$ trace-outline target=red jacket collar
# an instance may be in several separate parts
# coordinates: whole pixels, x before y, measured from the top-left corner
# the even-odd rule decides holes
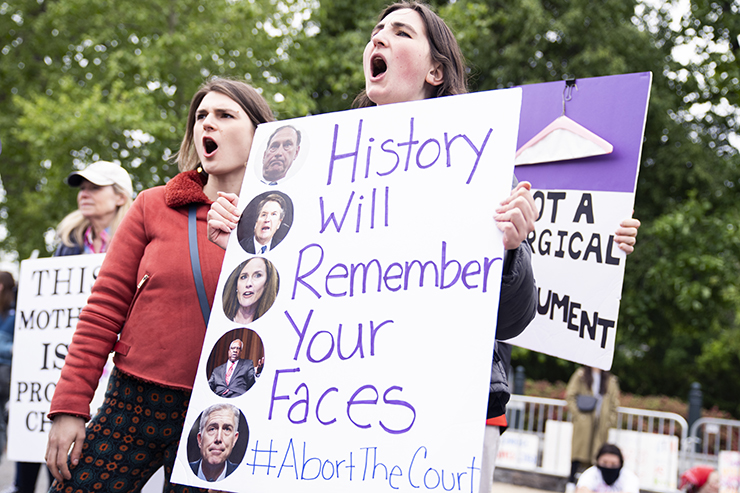
[[[195,170],[180,172],[165,185],[165,201],[168,207],[175,208],[188,205],[195,203],[203,203],[208,205],[212,203],[203,192],[203,187],[207,181],[207,175],[204,173],[199,173]]]

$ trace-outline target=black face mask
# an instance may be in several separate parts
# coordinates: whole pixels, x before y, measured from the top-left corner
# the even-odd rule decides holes
[[[616,482],[619,477],[621,469],[621,466],[617,468],[609,468],[596,465],[601,473],[602,477],[607,485],[611,486]]]

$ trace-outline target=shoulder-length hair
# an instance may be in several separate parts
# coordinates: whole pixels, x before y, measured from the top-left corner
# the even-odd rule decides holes
[[[252,257],[238,265],[230,275],[226,281],[222,297],[225,316],[233,321],[240,307],[238,300],[237,287],[239,276],[248,263],[256,259],[262,259],[266,267],[266,280],[263,293],[258,302],[256,311],[253,320],[255,320],[262,316],[272,305],[276,298],[279,287],[279,280],[277,271],[271,262],[262,257]]]
[[[81,211],[78,209],[65,216],[56,228],[56,236],[66,247],[84,246],[84,235],[86,230],[91,226],[91,222],[82,215]],[[124,188],[117,184],[113,184],[112,187],[117,195],[124,197],[125,201],[117,210],[111,222],[108,226],[110,237],[112,239],[120,223],[133,202],[132,198]]]
[[[197,109],[206,95],[211,92],[218,92],[228,97],[237,103],[246,113],[255,127],[262,123],[275,120],[273,114],[266,100],[250,85],[241,81],[223,78],[217,78],[202,84],[191,100],[187,119],[186,130],[180,148],[175,157],[180,171],[189,171],[197,168],[200,164],[194,144],[194,126]]]
[[[378,18],[378,23],[393,12],[402,9],[410,9],[418,13],[421,17],[426,30],[427,39],[429,43],[432,60],[440,64],[443,69],[443,83],[436,87],[435,93],[430,97],[438,97],[468,93],[467,84],[466,67],[463,56],[458,43],[451,30],[443,20],[426,4],[412,0],[395,3],[388,6],[382,11]],[[362,107],[375,106],[363,89],[353,102],[352,106],[357,108]]]
[[[609,371],[602,371],[601,376],[599,394],[604,395],[608,388],[609,381],[612,376]],[[584,365],[583,370],[583,374],[582,378],[585,385],[590,389],[593,384],[593,379],[592,368]]]

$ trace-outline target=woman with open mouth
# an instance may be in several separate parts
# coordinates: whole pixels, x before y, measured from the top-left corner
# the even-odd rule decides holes
[[[467,88],[464,61],[457,42],[448,26],[425,4],[414,2],[401,2],[389,6],[380,15],[363,54],[363,66],[366,84],[365,90],[353,101],[356,108],[467,93]],[[506,253],[500,299],[506,301],[499,306],[496,338],[500,341],[510,339],[520,334],[536,315],[536,289],[531,264],[531,251],[525,239],[533,231],[537,213],[528,182],[521,182],[516,185],[507,199],[496,209],[495,224],[502,231]],[[501,428],[506,426],[505,416],[493,412],[491,403],[496,401],[492,385],[487,416],[489,426],[486,427],[480,475],[480,493],[492,492],[493,474]],[[640,221],[629,218],[621,222],[614,239],[627,254],[632,253]],[[510,346],[498,343],[496,351],[506,356],[504,361],[510,357]]]
[[[354,101],[353,107],[367,107],[467,93],[466,70],[462,54],[453,33],[441,18],[423,3],[411,1],[392,4],[384,9],[379,16],[363,55],[363,69],[365,77],[365,88]],[[506,253],[500,299],[506,301],[499,306],[496,334],[499,340],[510,339],[520,334],[536,315],[536,288],[531,265],[531,251],[525,239],[534,229],[537,212],[528,182],[521,182],[514,187],[509,197],[500,204],[493,219],[495,224],[502,232]],[[239,217],[236,194],[222,196],[211,208],[208,237],[225,249],[230,231],[236,227]],[[487,493],[492,490],[493,470],[500,430],[497,422],[495,426],[487,426],[481,473],[480,492]],[[628,253],[632,251],[640,221],[628,218],[620,225],[615,238],[620,247]],[[502,354],[510,354],[510,346],[499,344]],[[494,409],[491,405],[493,394],[489,394],[489,410]],[[489,412],[487,418],[500,417]]]
[[[114,485],[117,491],[138,491],[163,464],[165,475],[164,491],[181,492],[199,489],[169,483],[206,330],[210,301],[214,296],[225,251],[209,241],[189,242],[189,228],[194,227],[195,238],[205,238],[208,211],[220,192],[237,193],[240,189],[256,126],[274,119],[268,104],[256,90],[244,82],[216,78],[202,85],[191,100],[185,135],[176,158],[180,172],[165,185],[142,191],[120,224],[80,318],[47,416],[53,420],[45,460],[55,479],[52,491],[90,491]],[[86,428],[85,423],[90,417],[90,402],[109,352],[115,351],[114,364],[104,404]]]
[[[277,271],[271,262],[261,257],[252,257],[237,266],[226,281],[223,293],[224,313],[229,319],[240,324],[249,324],[263,315],[273,304],[277,296],[279,281]]]

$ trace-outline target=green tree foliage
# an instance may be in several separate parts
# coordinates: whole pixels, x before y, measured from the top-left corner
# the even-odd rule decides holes
[[[364,87],[364,76],[362,70],[362,55],[376,21],[376,16],[389,1],[383,0],[372,0],[361,2],[350,0],[324,0],[311,19],[312,29],[301,34],[296,40],[301,49],[293,51],[293,62],[287,67],[284,76],[293,86],[306,88],[314,103],[312,113],[316,114],[349,109],[354,98]]]
[[[0,128],[4,128],[1,176],[6,198],[0,213],[10,233],[0,247],[18,251],[21,258],[44,246],[43,233],[75,207],[74,192],[61,181],[72,170],[99,159],[119,161],[133,176],[137,190],[163,183],[177,171],[167,160],[178,150],[190,97],[204,80],[215,75],[245,79],[263,91],[278,115],[307,113],[311,100],[281,81],[278,65],[287,57],[286,40],[292,26],[301,22],[307,5],[299,3],[272,5],[268,0],[158,1],[131,3],[100,0],[11,0],[0,4],[0,79],[4,88],[0,96]]]

